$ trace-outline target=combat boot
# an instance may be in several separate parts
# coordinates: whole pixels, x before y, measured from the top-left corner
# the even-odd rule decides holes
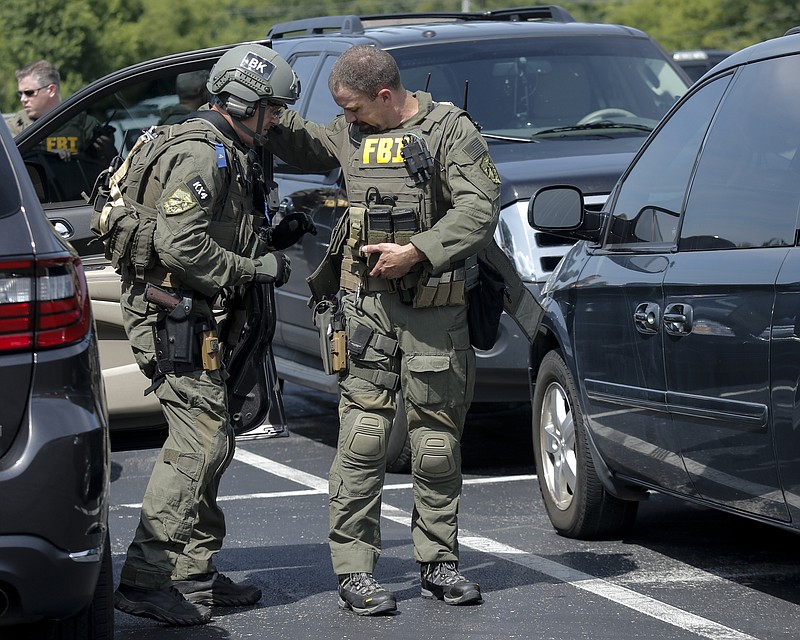
[[[352,573],[339,576],[339,608],[351,610],[358,615],[373,615],[394,612],[397,608],[395,595],[383,588],[376,580],[371,573]]]
[[[173,587],[159,590],[155,589],[146,589],[124,584],[120,584],[114,595],[114,602],[115,608],[131,615],[148,618],[174,626],[186,626],[204,624],[211,620],[212,614],[210,609],[200,604],[194,604],[186,600],[183,595]]]
[[[260,589],[253,585],[245,584],[236,584],[228,577],[215,571],[195,576],[189,579],[173,581],[173,585],[189,602],[201,605],[212,606],[228,606],[233,607],[253,605],[261,599],[262,593]]]
[[[457,562],[445,562],[425,563],[421,565],[421,594],[423,598],[437,598],[450,605],[473,604],[479,604],[483,602],[479,584],[469,581],[458,572]]]

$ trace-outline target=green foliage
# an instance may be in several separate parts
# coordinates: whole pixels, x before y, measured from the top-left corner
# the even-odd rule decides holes
[[[19,110],[14,70],[40,58],[50,59],[62,73],[62,97],[66,97],[86,83],[135,62],[180,51],[263,38],[273,23],[321,15],[363,14],[393,12],[478,11],[526,4],[501,0],[396,0],[389,9],[383,0],[297,0],[291,3],[274,0],[194,0],[190,3],[151,0],[1,0],[0,23],[4,25],[4,37],[0,44],[0,110],[6,112]],[[734,50],[765,39],[782,35],[800,15],[800,0],[603,0],[583,0],[562,3],[579,20],[626,24],[646,31],[667,49],[714,48]]]
[[[669,50],[684,49],[720,49],[737,50],[758,42],[783,35],[788,28],[795,26],[800,7],[798,0],[673,0],[657,2],[650,0],[631,0],[627,2],[597,3],[599,21],[624,24],[644,30],[659,41],[662,46]]]

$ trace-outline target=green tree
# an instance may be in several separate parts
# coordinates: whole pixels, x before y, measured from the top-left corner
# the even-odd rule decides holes
[[[696,49],[700,48],[737,50],[766,39],[781,36],[790,26],[795,26],[800,7],[800,2],[793,0],[672,0],[655,3],[649,0],[632,0],[622,3],[607,3],[601,11],[602,21],[626,24],[646,31],[668,49]]]
[[[17,86],[14,71],[31,62],[44,58],[56,65],[62,73],[62,91],[69,93],[82,86],[95,75],[89,63],[103,54],[98,47],[99,41],[93,37],[94,30],[86,27],[97,23],[97,16],[107,14],[107,0],[72,0],[62,3],[57,7],[47,0],[5,0],[0,7],[0,22],[4,27],[4,36],[0,58],[0,71],[5,80],[0,90],[0,98],[5,111],[20,108],[15,93]]]
[[[301,0],[291,3],[274,0],[194,0],[190,4],[155,0],[1,0],[0,15],[5,37],[0,43],[0,111],[17,111],[15,70],[41,57],[51,60],[62,72],[62,97],[109,72],[143,60],[185,50],[264,38],[270,26],[278,22],[322,15],[386,13],[384,0]],[[668,49],[705,48],[738,49],[756,42],[781,35],[800,17],[800,0],[600,0],[582,0],[563,4],[578,20],[626,24],[646,31]],[[461,11],[466,6],[472,12],[520,5],[506,0],[395,0],[391,12]]]

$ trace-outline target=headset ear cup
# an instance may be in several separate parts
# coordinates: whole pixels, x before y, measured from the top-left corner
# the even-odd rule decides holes
[[[255,104],[244,101],[235,96],[231,95],[226,99],[225,107],[229,114],[234,118],[240,120],[246,119],[254,115],[256,110]]]

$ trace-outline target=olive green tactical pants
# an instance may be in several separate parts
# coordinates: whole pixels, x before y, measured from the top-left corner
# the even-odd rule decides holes
[[[415,561],[422,563],[458,559],[457,517],[462,484],[460,442],[465,416],[472,399],[475,357],[469,341],[465,306],[416,309],[402,303],[395,293],[363,293],[356,303],[352,293],[345,297],[348,339],[359,324],[397,340],[399,348],[395,356],[384,354],[371,343],[361,357],[350,362],[368,369],[397,374],[406,409],[412,453],[413,507],[411,526]],[[386,467],[386,445],[396,409],[395,392],[386,386],[386,377],[375,383],[351,372],[340,381],[340,427],[337,450],[329,476],[330,522],[329,544],[335,573],[372,572],[381,551],[380,519],[381,497]]]
[[[175,579],[182,579],[214,570],[213,557],[220,549],[226,532],[224,515],[217,504],[219,482],[233,456],[235,441],[228,417],[226,389],[222,372],[197,371],[183,375],[168,374],[155,392],[159,398],[169,429],[168,436],[157,458],[143,499],[139,524],[127,554],[121,577],[122,582],[146,588],[165,588]],[[141,286],[123,292],[121,301],[126,329],[137,362],[145,373],[152,374],[154,353],[151,325],[158,314],[141,298]]]

